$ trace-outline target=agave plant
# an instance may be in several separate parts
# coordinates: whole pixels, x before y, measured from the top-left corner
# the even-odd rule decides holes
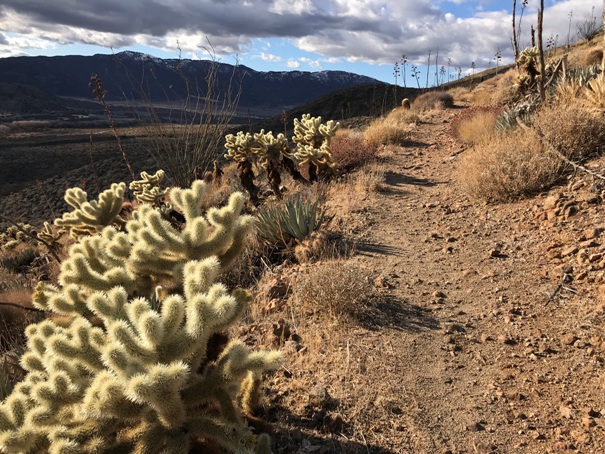
[[[314,200],[297,195],[297,196],[284,200],[281,204],[267,207],[260,211],[257,216],[257,232],[260,238],[266,243],[279,248],[285,248],[301,242],[307,238],[313,233],[318,231],[332,220],[333,216],[329,216],[326,209],[319,206],[319,197]]]
[[[593,104],[595,108],[600,109],[605,109],[605,78],[602,74],[588,81],[587,87],[585,93],[586,98]]]

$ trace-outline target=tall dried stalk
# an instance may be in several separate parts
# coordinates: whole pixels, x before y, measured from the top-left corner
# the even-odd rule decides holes
[[[202,88],[194,81],[179,73],[186,86],[187,95],[181,107],[177,110],[179,117],[176,122],[163,120],[147,94],[142,89],[140,94],[147,110],[149,120],[145,126],[153,144],[150,153],[160,167],[166,171],[173,184],[180,187],[189,187],[194,180],[201,179],[205,172],[211,170],[214,161],[219,159],[223,152],[225,131],[236,111],[241,93],[241,76],[237,62],[230,75],[228,86],[223,92],[220,88],[219,73],[220,65],[217,60],[213,48],[207,51],[211,57],[211,64]]]

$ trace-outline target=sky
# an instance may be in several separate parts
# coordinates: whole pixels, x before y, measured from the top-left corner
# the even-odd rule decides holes
[[[401,63],[405,55],[405,85],[414,87],[418,82],[412,76],[412,64],[418,68],[421,86],[435,82],[435,60],[448,71],[450,79],[489,67],[513,62],[511,12],[512,0],[101,0],[2,0],[0,7],[0,57],[109,54],[129,50],[164,58],[208,59],[210,47],[217,58],[224,63],[240,63],[259,71],[304,71],[341,70],[369,76],[390,83],[404,84],[402,69],[395,80],[395,63]],[[599,0],[545,0],[544,40],[561,46],[577,40],[577,25],[594,18],[601,23],[603,2]],[[530,44],[529,26],[536,23],[539,0],[528,0],[522,16],[520,44],[522,48]],[[517,0],[517,22],[520,16],[522,0]],[[426,71],[430,51],[431,67]]]

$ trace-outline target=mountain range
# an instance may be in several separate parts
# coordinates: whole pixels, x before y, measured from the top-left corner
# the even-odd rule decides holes
[[[334,91],[365,85],[385,84],[373,78],[341,71],[306,72],[302,71],[260,72],[243,65],[234,65],[206,60],[162,59],[135,52],[121,52],[113,55],[34,57],[9,57],[0,59],[0,83],[4,87],[0,103],[0,112],[10,112],[20,108],[28,112],[36,108],[31,99],[37,98],[51,110],[57,110],[59,101],[55,97],[92,101],[94,97],[89,83],[93,73],[103,82],[102,89],[107,90],[106,101],[115,103],[122,102],[137,103],[144,99],[161,106],[178,106],[188,96],[204,96],[208,85],[207,77],[216,77],[216,93],[226,93],[229,89],[233,95],[240,91],[239,111],[250,110],[255,114],[264,112],[268,116],[308,102]],[[20,87],[20,103],[9,97],[11,91],[8,84]],[[34,87],[28,97],[23,92],[27,86]],[[23,98],[29,98],[30,102],[23,106]]]

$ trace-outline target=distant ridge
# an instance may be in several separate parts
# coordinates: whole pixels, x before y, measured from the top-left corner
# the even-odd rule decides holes
[[[188,89],[185,80],[189,80],[189,93],[194,94],[205,89],[205,79],[212,65],[212,61],[202,60],[161,59],[134,52],[122,52],[114,55],[34,57],[14,57],[0,58],[0,83],[22,84],[29,85],[55,96],[92,100],[93,96],[88,85],[92,73],[97,74],[104,84],[103,88],[108,89],[107,100],[140,100],[140,93],[144,92],[154,103],[179,102],[187,96]],[[242,65],[236,66],[217,62],[218,89],[225,92],[229,87],[230,82],[236,82],[232,88],[237,89],[237,81],[241,81],[240,108],[266,108],[274,112],[303,104],[328,93],[349,87],[378,84],[378,80],[368,77],[341,71],[306,72],[302,71],[260,72]]]

